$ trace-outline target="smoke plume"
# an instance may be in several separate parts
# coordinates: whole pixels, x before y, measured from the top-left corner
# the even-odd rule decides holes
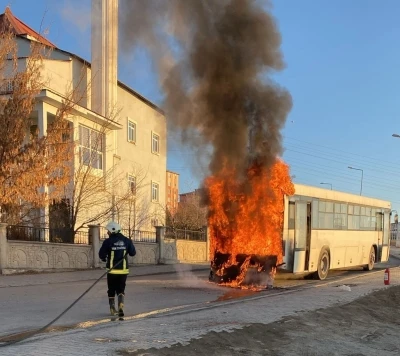
[[[281,39],[274,19],[267,9],[270,5],[268,1],[240,0],[120,0],[120,45],[122,50],[131,51],[140,46],[145,46],[149,51],[159,73],[160,83],[165,95],[163,106],[167,114],[169,128],[176,128],[181,132],[183,142],[195,146],[200,153],[211,147],[210,173],[217,176],[223,166],[231,167],[237,172],[242,172],[254,160],[263,166],[270,167],[278,156],[282,154],[281,131],[291,106],[291,98],[288,92],[272,81],[269,76],[285,67],[280,49]]]

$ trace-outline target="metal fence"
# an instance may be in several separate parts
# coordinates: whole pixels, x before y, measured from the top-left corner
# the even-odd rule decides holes
[[[196,230],[198,231],[183,229],[178,229],[170,227],[166,227],[165,236],[167,238],[196,241],[201,241],[205,242],[207,240],[206,231],[204,230]]]
[[[122,229],[121,232],[122,234],[132,240],[132,241],[139,242],[156,243],[156,232],[154,231],[132,230],[128,229]],[[101,229],[100,235],[100,239],[104,239],[108,237],[107,232],[107,231],[103,226]]]
[[[7,228],[7,240],[31,241],[44,242],[64,243],[77,244],[89,244],[89,235],[87,231],[81,231],[75,232],[71,229],[63,228],[54,229],[50,228],[36,227],[16,225],[8,225]]]

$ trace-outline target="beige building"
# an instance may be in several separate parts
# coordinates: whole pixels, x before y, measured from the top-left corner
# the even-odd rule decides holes
[[[96,196],[81,209],[75,227],[92,223],[103,223],[107,220],[113,218],[119,221],[124,228],[148,230],[153,229],[153,225],[163,224],[165,220],[166,192],[166,119],[162,110],[154,104],[117,79],[117,27],[117,0],[106,1],[92,0],[93,23],[92,40],[92,64],[74,54],[61,50],[40,35],[14,16],[8,8],[0,18],[0,25],[10,27],[16,35],[19,65],[23,66],[30,53],[32,41],[39,41],[51,50],[43,61],[42,76],[47,83],[37,98],[36,110],[32,114],[33,123],[37,126],[41,135],[45,134],[69,90],[73,91],[76,105],[68,118],[71,124],[74,139],[77,144],[74,162],[75,171],[86,167],[94,177],[103,177],[109,187],[101,197]],[[66,198],[72,206],[76,202],[72,188],[79,184],[76,180],[66,192]],[[45,223],[49,223],[48,207],[41,212]],[[120,203],[127,193],[131,193],[130,199]]]
[[[167,170],[166,175],[166,206],[168,211],[173,215],[174,215],[177,210],[179,201],[179,175],[178,173]]]

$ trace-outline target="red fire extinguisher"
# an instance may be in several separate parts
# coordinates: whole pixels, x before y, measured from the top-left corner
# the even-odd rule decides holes
[[[386,285],[390,285],[390,272],[389,268],[386,268],[384,272],[384,284]]]

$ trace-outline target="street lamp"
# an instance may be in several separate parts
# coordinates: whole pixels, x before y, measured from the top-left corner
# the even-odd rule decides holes
[[[361,171],[361,183],[360,196],[362,195],[362,191],[363,175],[363,170],[361,169],[356,168],[349,166],[348,167],[348,168],[353,170],[357,170]]]
[[[320,184],[323,185],[330,185],[330,190],[332,190],[332,184],[330,183],[321,182]]]

